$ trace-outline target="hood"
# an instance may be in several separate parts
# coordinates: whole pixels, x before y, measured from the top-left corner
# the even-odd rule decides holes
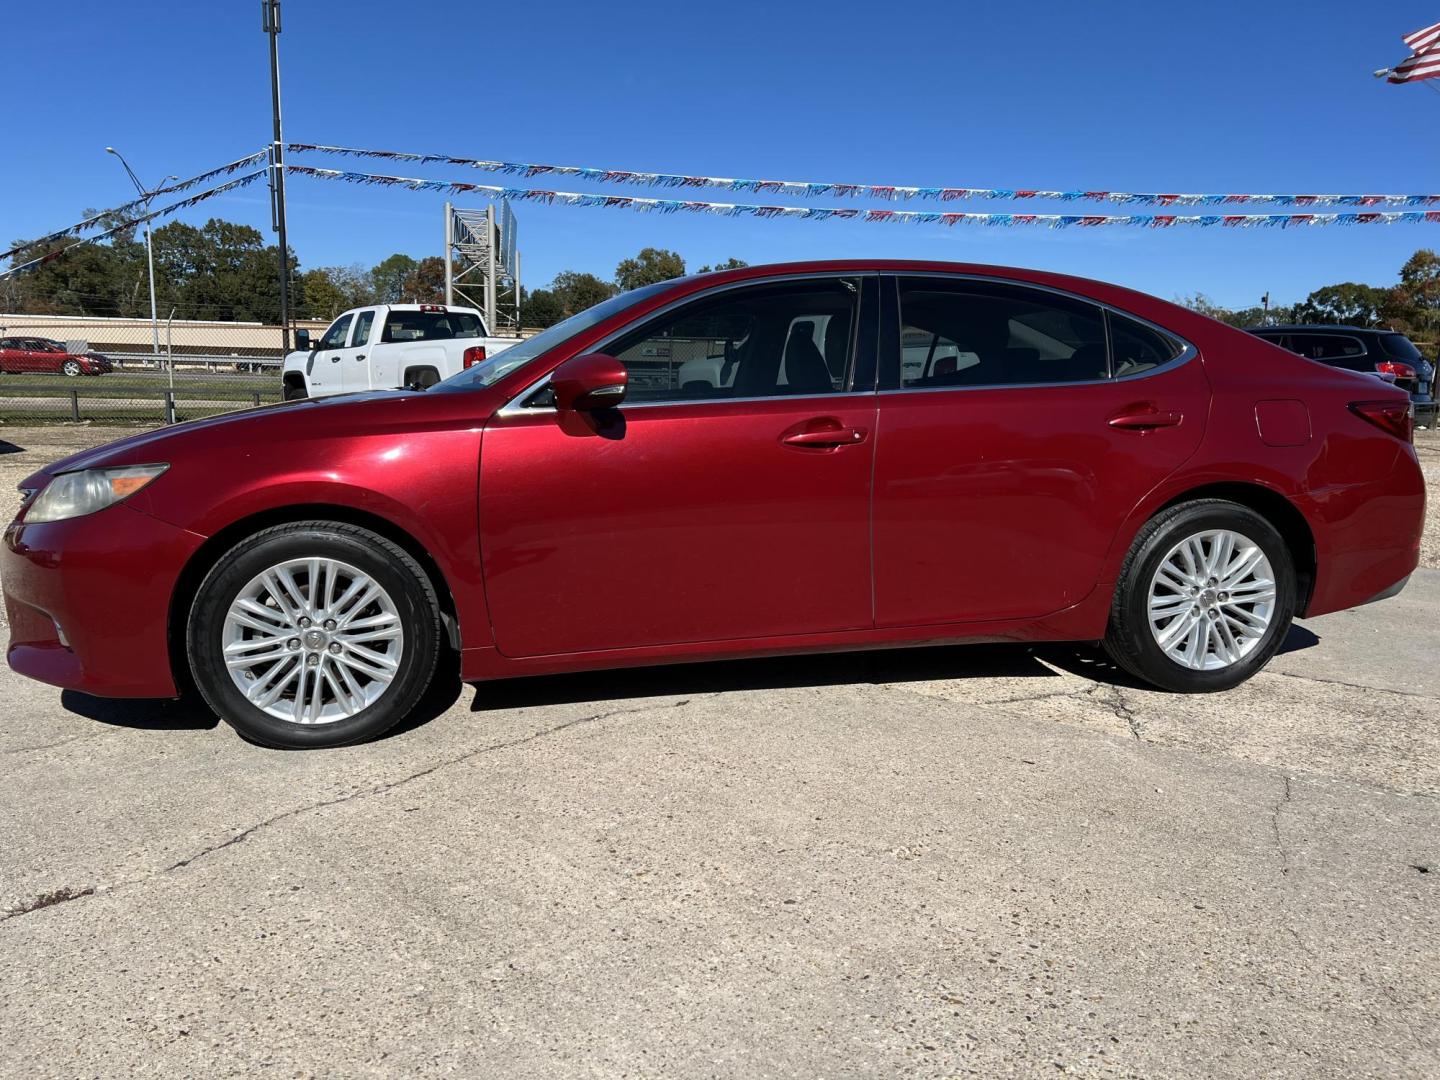
[[[240,436],[245,426],[255,427],[255,438],[264,438],[264,428],[277,419],[305,414],[330,416],[347,411],[361,412],[367,404],[376,401],[394,401],[397,395],[419,396],[418,392],[398,391],[371,391],[361,393],[275,403],[147,431],[68,456],[46,466],[22,481],[20,487],[40,487],[58,473],[101,466],[141,464],[167,460],[193,437],[201,433],[223,428],[237,429],[227,433]]]

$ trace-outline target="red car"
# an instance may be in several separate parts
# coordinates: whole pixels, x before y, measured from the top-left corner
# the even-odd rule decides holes
[[[0,556],[16,672],[100,696],[173,696],[192,680],[213,709],[251,739],[274,746],[330,746],[372,737],[407,715],[431,681],[443,649],[457,650],[466,681],[691,660],[969,641],[1101,641],[1125,669],[1156,685],[1185,693],[1231,688],[1266,664],[1292,622],[1396,594],[1418,563],[1424,496],[1404,394],[1362,374],[1322,368],[1246,333],[1129,289],[1049,273],[945,263],[857,261],[755,267],[665,282],[608,300],[424,392],[390,391],[293,402],[136,436],[59,462],[29,478]]]
[[[112,365],[108,358],[96,353],[72,353],[61,343],[48,338],[26,337],[0,337],[0,373],[48,373],[72,376],[105,374],[112,370]]]

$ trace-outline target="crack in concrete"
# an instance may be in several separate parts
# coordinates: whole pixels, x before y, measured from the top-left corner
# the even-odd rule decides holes
[[[1283,839],[1280,819],[1285,807],[1291,803],[1293,796],[1291,775],[1281,774],[1282,792],[1272,811],[1271,824],[1275,847],[1280,857],[1282,876],[1288,876],[1290,872],[1289,854]]]
[[[43,744],[8,748],[0,752],[5,755],[9,755],[47,750],[67,745],[75,742],[92,740],[113,733],[108,730],[104,730],[71,736]]]
[[[242,843],[258,832],[300,815],[359,799],[384,794],[441,771],[491,753],[518,748],[579,726],[591,724],[621,716],[682,707],[702,698],[719,696],[719,692],[684,699],[662,705],[653,704],[614,710],[577,718],[510,740],[473,749],[438,762],[401,778],[290,809],[247,827],[223,841],[203,848],[180,860],[141,876],[122,880],[109,885],[88,885],[78,889],[66,887],[41,894],[0,915],[0,923],[40,910],[87,896],[111,892],[146,882],[189,866],[202,859]]]
[[[1114,683],[1095,683],[1091,688],[1085,691],[1084,697],[1096,702],[1109,710],[1116,719],[1124,723],[1135,740],[1143,742],[1147,741],[1141,731],[1140,722],[1124,695],[1124,688]]]
[[[1424,693],[1400,690],[1391,688],[1351,682],[1285,671],[1263,670],[1260,674],[1270,674],[1299,680],[1332,685],[1336,685],[1349,688],[1413,698],[1424,698],[1430,696]]]

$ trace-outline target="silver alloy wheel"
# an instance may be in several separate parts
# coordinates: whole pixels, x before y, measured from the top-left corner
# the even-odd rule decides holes
[[[1193,670],[1219,670],[1237,663],[1257,646],[1274,618],[1276,591],[1273,569],[1262,549],[1244,534],[1222,529],[1195,533],[1176,544],[1161,561],[1150,584],[1148,599],[1149,625],[1157,643],[1172,660]]]
[[[404,647],[403,624],[393,599],[379,583],[357,567],[331,558],[291,559],[261,572],[241,589],[227,611],[222,633],[224,659],[232,680],[250,702],[274,718],[298,724],[327,724],[351,717],[374,703],[390,686],[398,671]]]
[[[82,372],[82,368],[78,361],[72,360],[68,360],[63,363],[62,368],[63,373],[69,377],[78,377]]]

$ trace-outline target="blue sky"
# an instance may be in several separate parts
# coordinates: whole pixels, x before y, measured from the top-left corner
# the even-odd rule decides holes
[[[1440,2],[1362,6],[1330,0],[1286,4],[960,3],[652,3],[494,5],[437,0],[283,0],[285,135],[292,140],[611,168],[862,183],[1180,191],[1429,192],[1440,190],[1440,95],[1423,85],[1391,87],[1368,73],[1404,57],[1399,35],[1440,18]],[[266,45],[255,0],[147,0],[141,5],[75,0],[62,6],[12,3],[5,14],[7,49],[6,164],[0,171],[0,240],[42,233],[130,195],[127,179],[104,145],[119,146],[145,180],[192,174],[260,147],[270,138]],[[1416,247],[1440,247],[1440,225],[1273,230],[1000,229],[717,218],[523,204],[517,208],[525,282],[538,286],[564,268],[612,275],[616,262],[647,244],[677,249],[692,267],[734,255],[751,262],[854,256],[935,258],[1041,267],[1119,282],[1167,297],[1199,291],[1234,307],[1254,303],[1267,288],[1282,303],[1336,280],[1388,283]],[[440,254],[443,196],[291,179],[290,239],[304,266],[375,262],[393,252]],[[256,186],[185,212],[191,222],[217,215],[269,228],[264,188]],[[364,164],[348,167],[487,182],[473,170]],[[970,202],[959,210],[1048,209]]]

